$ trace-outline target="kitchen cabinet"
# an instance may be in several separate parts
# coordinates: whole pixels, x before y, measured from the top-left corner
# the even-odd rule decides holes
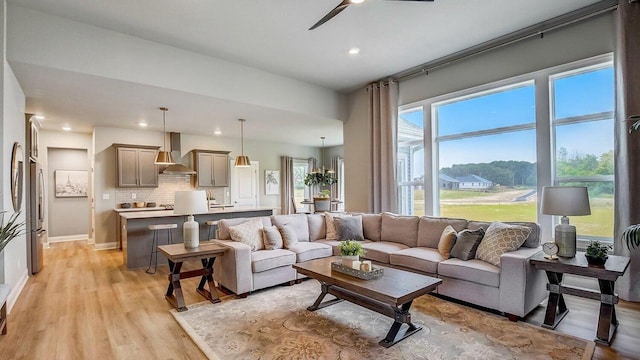
[[[116,149],[117,187],[158,187],[158,166],[154,163],[159,147],[113,144]]]
[[[192,150],[192,161],[196,172],[195,183],[194,185],[198,187],[227,187],[229,184],[228,176],[229,172],[229,162],[228,151],[196,150]]]

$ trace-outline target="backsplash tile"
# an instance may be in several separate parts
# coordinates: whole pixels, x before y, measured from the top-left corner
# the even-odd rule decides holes
[[[156,202],[157,205],[164,204],[174,204],[174,191],[195,190],[191,184],[191,175],[177,175],[159,174],[159,186],[156,188],[117,188],[115,194],[116,204],[139,201],[150,202]],[[228,203],[228,198],[225,197],[228,188],[202,188],[198,190],[209,190],[215,199],[220,203]],[[135,193],[137,195],[135,200],[130,197]]]

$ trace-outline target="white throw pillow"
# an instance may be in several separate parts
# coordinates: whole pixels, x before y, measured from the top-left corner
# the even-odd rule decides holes
[[[337,231],[334,220],[334,218],[338,217],[342,217],[351,216],[351,214],[337,214],[333,213],[325,212],[326,234],[326,240],[338,240],[338,236]]]
[[[531,228],[519,225],[512,225],[493,221],[487,229],[485,234],[477,249],[476,258],[500,267],[500,256],[505,253],[517,250],[525,241],[531,232]]]
[[[249,246],[250,246],[252,251],[263,250],[264,246],[262,237],[263,223],[259,218],[254,220],[250,220],[241,224],[229,227],[228,229],[232,240],[238,242],[240,242]]]

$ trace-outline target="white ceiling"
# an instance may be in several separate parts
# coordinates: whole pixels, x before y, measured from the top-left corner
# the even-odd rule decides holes
[[[164,0],[120,0],[98,1],[74,0],[8,0],[13,4],[226,60],[257,68],[343,92],[353,90],[369,82],[588,5],[598,0],[436,0],[432,2],[408,2],[373,0],[351,6],[318,29],[311,31],[306,30],[338,4],[341,0],[192,0],[186,1]],[[114,126],[113,120],[136,122],[140,116],[154,121],[160,115],[142,112],[152,103],[180,109],[189,106],[189,114],[180,114],[197,120],[189,125],[207,128],[219,118],[245,112],[257,112],[261,121],[285,124],[316,139],[321,131],[341,131],[341,126],[328,119],[287,119],[295,116],[264,109],[176,92],[99,78],[57,73],[49,69],[18,69],[14,70],[27,95],[27,111],[41,111],[61,121],[80,119],[88,127],[95,125]],[[358,56],[351,56],[346,53],[351,46],[362,49]],[[72,82],[74,86],[59,86],[60,76]],[[329,133],[327,144],[342,142],[341,134],[332,141]],[[68,101],[73,96],[81,96],[83,103]],[[268,131],[259,136],[278,136],[277,131]],[[47,98],[36,96],[44,91],[48,94]],[[168,101],[157,102],[162,97]],[[305,136],[300,139],[308,144]]]

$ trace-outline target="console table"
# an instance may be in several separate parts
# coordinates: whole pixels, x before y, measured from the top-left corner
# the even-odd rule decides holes
[[[629,265],[630,261],[629,257],[610,255],[603,267],[588,265],[584,252],[577,252],[574,258],[559,258],[555,260],[546,259],[542,252],[533,257],[530,261],[537,269],[545,271],[548,279],[547,290],[550,292],[543,327],[554,329],[569,311],[564,300],[563,294],[572,295],[601,301],[595,342],[603,344],[610,345],[618,324],[614,305],[620,301],[614,291],[615,280],[624,274]],[[599,284],[600,292],[561,284],[564,274],[573,274],[597,279]]]
[[[227,248],[211,241],[202,241],[198,248],[190,249],[185,248],[183,243],[158,246],[158,250],[164,254],[168,261],[171,273],[168,275],[169,283],[165,298],[180,312],[187,310],[184,299],[180,282],[181,279],[202,276],[196,291],[214,304],[220,302],[216,293],[215,286],[213,279],[213,265],[216,257],[221,255],[228,250]],[[202,268],[196,270],[181,272],[183,262],[189,260],[201,260]],[[208,282],[209,290],[204,289],[204,284]]]

